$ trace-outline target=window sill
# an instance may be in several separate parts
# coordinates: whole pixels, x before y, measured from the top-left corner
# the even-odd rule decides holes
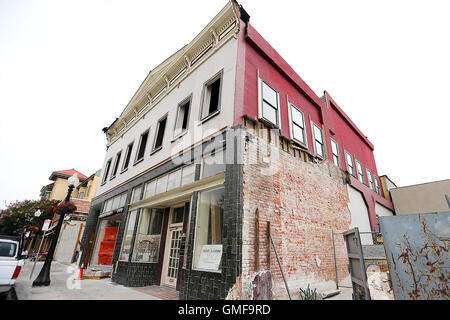
[[[109,181],[112,181],[116,176],[117,175],[113,176],[112,176]]]
[[[134,162],[133,166],[137,165],[138,164],[144,160],[144,157]]]
[[[171,141],[172,143],[181,138],[189,131],[187,129],[177,135],[173,137]]]
[[[259,119],[259,121],[260,121],[269,127],[273,129],[276,129],[281,130],[281,128],[277,125],[266,119],[262,117],[257,119]]]
[[[128,172],[128,167],[124,169],[119,173],[121,174],[126,172],[127,170]]]
[[[308,149],[308,145],[294,138],[293,139],[292,137],[291,142],[294,142],[297,146],[298,144],[298,147],[305,149],[306,152]]]
[[[157,152],[162,149],[162,146],[158,147],[157,149],[151,150],[153,151],[149,154],[151,155],[155,154]]]
[[[199,126],[203,124],[205,122],[219,114],[221,111],[220,107],[217,111],[215,111],[204,118],[202,119],[200,119],[200,123],[198,124]]]

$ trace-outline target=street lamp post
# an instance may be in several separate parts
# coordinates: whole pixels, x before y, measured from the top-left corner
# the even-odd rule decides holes
[[[62,210],[59,219],[58,223],[56,227],[53,235],[51,244],[43,266],[37,278],[33,282],[32,286],[48,286],[50,283],[50,270],[53,257],[56,246],[61,228],[64,220],[65,212],[66,211]],[[72,192],[74,187],[79,184],[79,180],[76,173],[68,179],[68,192],[66,197],[63,203],[68,203]]]

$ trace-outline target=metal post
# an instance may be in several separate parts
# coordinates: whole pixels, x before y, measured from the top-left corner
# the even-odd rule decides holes
[[[288,286],[281,264],[274,242],[271,236],[270,229],[270,224],[268,221],[268,235],[270,239],[276,256],[281,273],[285,284],[286,289],[288,293],[289,299],[292,300]]]
[[[336,289],[339,289],[338,278],[338,273],[336,257],[335,242],[334,236],[334,232],[332,229],[332,240],[333,244],[334,260],[335,267],[336,283]]]
[[[64,220],[65,212],[66,211],[62,210],[59,220],[54,233],[50,247],[43,266],[37,278],[33,282],[32,286],[46,286],[50,285],[50,270],[53,257],[56,246],[62,225]],[[71,194],[74,186],[70,185],[68,189],[68,193],[65,199],[64,203],[68,203]]]

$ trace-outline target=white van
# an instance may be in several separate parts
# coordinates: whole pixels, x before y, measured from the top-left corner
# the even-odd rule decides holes
[[[21,255],[20,248],[20,238],[11,236],[0,236],[0,296],[4,298],[11,299],[17,299],[14,285],[24,263],[23,259],[27,257]]]

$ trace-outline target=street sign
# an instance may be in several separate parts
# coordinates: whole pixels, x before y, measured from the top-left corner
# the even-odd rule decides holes
[[[45,220],[44,221],[44,225],[43,223],[42,231],[47,231],[49,228],[51,221],[51,219],[47,219]]]

